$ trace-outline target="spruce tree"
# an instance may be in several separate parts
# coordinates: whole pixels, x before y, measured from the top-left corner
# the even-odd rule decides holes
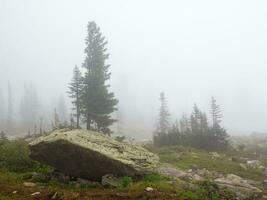
[[[108,127],[116,121],[109,115],[116,110],[116,106],[118,102],[115,98],[113,93],[108,91],[109,85],[105,82],[110,79],[111,72],[110,74],[109,69],[110,65],[106,64],[106,60],[108,59],[109,55],[106,48],[107,42],[105,38],[100,31],[100,29],[93,20],[87,24],[87,31],[86,46],[85,51],[86,57],[83,66],[86,70],[83,79],[83,84],[84,86],[82,94],[82,113],[86,121],[87,129],[93,129],[110,135],[111,131]]]
[[[163,145],[168,143],[168,132],[170,128],[169,120],[170,116],[167,105],[167,101],[164,92],[161,92],[160,95],[160,107],[159,118],[158,122],[157,129],[154,134],[154,143],[157,145]]]
[[[223,115],[219,105],[216,102],[216,100],[213,96],[211,99],[211,108],[212,124],[213,122],[212,127],[211,133],[213,137],[214,141],[213,144],[215,149],[216,148],[219,150],[223,150],[227,149],[229,145],[228,136],[228,135],[226,131],[220,124],[222,120]]]
[[[206,113],[202,112],[200,114],[200,128],[202,133],[206,133],[208,130],[208,122]]]
[[[197,105],[195,103],[193,109],[191,116],[190,125],[191,123],[191,129],[193,134],[198,134],[200,129],[200,124],[201,112]]]
[[[190,120],[187,118],[186,114],[183,114],[181,119],[180,120],[180,130],[182,134],[184,134],[189,133],[191,129],[190,128]]]
[[[220,128],[220,123],[223,116],[219,105],[216,102],[216,100],[213,96],[211,99],[211,108],[212,124],[213,122],[212,126],[214,129],[219,128]]]
[[[161,92],[160,95],[160,107],[159,122],[159,126],[158,128],[160,133],[165,134],[168,132],[169,126],[169,119],[170,115],[167,107],[167,102],[164,92]]]
[[[78,67],[76,65],[73,71],[73,76],[72,81],[69,85],[69,89],[68,94],[69,92],[69,97],[73,99],[72,102],[72,103],[74,106],[73,110],[74,109],[76,113],[75,112],[76,120],[76,128],[79,128],[80,126],[80,119],[82,103],[81,97],[82,93],[83,85],[82,79],[82,75]]]

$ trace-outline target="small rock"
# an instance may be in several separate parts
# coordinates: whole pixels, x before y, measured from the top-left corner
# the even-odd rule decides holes
[[[37,173],[38,172],[33,172],[31,176],[31,180],[35,182],[45,182],[50,180],[51,178],[51,176],[47,174]]]
[[[57,194],[58,194],[56,191],[55,194],[50,198],[52,199],[56,199],[57,198]]]
[[[40,194],[40,192],[34,192],[36,193],[32,193],[31,196],[41,195]]]
[[[68,176],[60,172],[56,171],[54,171],[51,175],[51,180],[56,181],[62,183],[69,183],[71,179],[70,176]]]
[[[120,183],[119,179],[113,175],[112,174],[109,174],[105,175],[102,177],[101,184],[104,186],[118,187]]]
[[[29,182],[25,182],[22,184],[26,187],[35,187],[37,185],[35,183]]]
[[[261,164],[258,168],[263,171],[265,171],[265,167],[262,165]]]
[[[263,183],[263,187],[266,191],[267,187],[267,180],[264,180]]]
[[[74,183],[74,187],[77,188],[81,188],[81,183],[75,182]]]
[[[195,164],[194,164],[191,166],[192,170],[197,170],[199,167]]]
[[[180,154],[179,152],[176,156],[176,159],[180,159],[184,153],[182,151]]]
[[[216,159],[222,157],[216,152],[211,152],[212,159]]]
[[[193,180],[198,181],[203,181],[204,179],[204,178],[196,174],[195,173],[192,177]]]
[[[15,194],[19,191],[14,191],[11,193]]]
[[[247,167],[244,163],[240,163],[239,166],[246,171],[247,169]]]
[[[261,166],[261,162],[258,160],[248,160],[247,162],[247,166],[253,168],[259,168]]]
[[[145,190],[147,192],[151,192],[155,190],[151,187],[146,187]]]
[[[160,174],[167,176],[171,178],[182,178],[187,177],[190,175],[182,170],[171,167],[162,167],[158,170]]]
[[[235,156],[231,158],[231,161],[234,162],[242,163],[246,163],[248,159],[243,157],[241,157]]]
[[[212,173],[208,170],[205,168],[197,170],[197,172],[196,172],[199,176],[206,177],[211,177],[212,175]]]
[[[90,184],[92,182],[87,180],[86,179],[78,178],[77,178],[77,182],[83,184]]]

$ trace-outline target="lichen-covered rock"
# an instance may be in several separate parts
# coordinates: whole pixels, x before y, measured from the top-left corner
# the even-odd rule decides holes
[[[108,175],[104,175],[102,178],[101,183],[103,186],[115,187],[118,187],[120,184],[120,180],[116,177],[111,174],[106,174]]]
[[[182,170],[172,167],[160,167],[158,170],[159,173],[165,176],[175,178],[184,178],[189,176],[189,174]]]
[[[236,175],[232,174],[228,174],[226,177],[222,178],[218,178],[214,180],[220,187],[225,188],[232,191],[237,195],[238,199],[242,199],[240,200],[247,199],[256,199],[261,196],[262,196],[262,190],[248,183],[248,181]]]
[[[95,180],[100,181],[102,177],[107,174],[113,174],[118,177],[123,176],[128,176],[137,177],[153,171],[155,169],[158,162],[158,156],[148,151],[141,146],[133,145],[126,143],[121,143],[110,137],[96,132],[78,129],[74,130],[57,130],[45,136],[40,137],[30,143],[30,148],[31,152],[30,157],[42,163],[50,165],[54,167],[58,170],[70,176],[78,177],[90,180]]]

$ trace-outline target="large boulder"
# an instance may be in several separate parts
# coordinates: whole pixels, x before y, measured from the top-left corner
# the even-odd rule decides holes
[[[112,174],[119,177],[124,176],[140,177],[152,171],[156,168],[158,161],[158,156],[148,151],[140,146],[119,142],[110,137],[100,133],[80,129],[70,130],[66,130],[57,130],[45,136],[40,137],[30,143],[30,151],[31,149],[30,157],[35,160],[53,167],[67,175],[97,181],[101,181],[102,176],[108,174]]]

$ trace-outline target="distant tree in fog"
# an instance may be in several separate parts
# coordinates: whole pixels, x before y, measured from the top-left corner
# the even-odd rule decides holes
[[[7,113],[7,119],[6,117],[7,122],[7,126],[9,130],[12,129],[13,115],[13,101],[12,90],[11,85],[9,80],[8,82],[8,100],[7,104],[8,102]]]
[[[190,125],[191,123],[191,130],[193,134],[202,134],[206,132],[207,132],[208,128],[208,123],[206,113],[201,111],[197,106],[195,103],[193,109],[191,116]]]
[[[209,127],[208,128],[208,123],[207,116],[205,112],[202,112],[200,116],[200,128],[201,132],[203,132],[207,131]]]
[[[76,65],[73,71],[73,77],[71,82],[69,85],[69,89],[68,94],[69,92],[69,97],[72,98],[72,103],[74,106],[73,110],[74,109],[76,113],[75,112],[76,120],[76,128],[78,128],[81,126],[79,125],[81,112],[82,104],[81,98],[83,86],[82,77],[82,75],[78,67]],[[72,120],[72,115],[71,118]]]
[[[182,116],[182,117],[179,122],[180,126],[180,130],[182,134],[183,132],[183,134],[190,131],[191,130],[190,127],[190,121],[184,113]]]
[[[154,141],[159,144],[164,143],[165,143],[163,140],[168,132],[170,127],[169,119],[170,121],[170,116],[167,105],[167,100],[163,91],[162,93],[161,91],[160,96],[160,105],[159,118],[156,131],[154,133]]]
[[[60,123],[57,111],[58,110],[54,109],[54,122],[52,122],[52,129],[54,129],[59,128],[60,124]]]
[[[162,93],[161,91],[160,96],[160,107],[159,120],[158,129],[160,133],[167,133],[168,130],[170,125],[169,121],[170,116],[167,105],[167,100],[163,91]]]
[[[5,141],[8,140],[8,139],[4,131],[1,131],[0,134],[0,144]]]
[[[5,106],[4,97],[2,92],[0,88],[0,125],[3,126],[3,122],[5,117]]]
[[[159,127],[154,134],[154,145],[182,145],[209,150],[223,150],[227,149],[229,145],[228,140],[228,135],[225,129],[220,126],[220,124],[222,117],[221,111],[214,98],[212,98],[212,112],[213,122],[212,126],[209,126],[207,118],[206,113],[201,111],[195,103],[189,120],[184,114],[179,124],[177,120],[170,129],[168,125],[168,118],[169,114],[166,108],[167,107],[165,98],[163,93],[161,95],[161,105],[160,114]]]
[[[211,99],[211,108],[210,112],[211,110],[212,122],[212,126],[214,129],[219,128],[220,128],[220,126],[221,120],[223,116],[219,105],[216,102],[216,100],[213,96]]]
[[[58,99],[57,110],[58,117],[60,122],[63,124],[65,124],[67,121],[67,110],[65,100],[63,95],[60,95]]]
[[[82,113],[85,119],[87,129],[93,129],[108,134],[112,133],[109,127],[116,121],[109,115],[116,110],[116,106],[118,102],[115,98],[113,93],[108,91],[109,85],[105,82],[110,79],[110,74],[109,69],[110,65],[106,64],[106,60],[108,59],[109,55],[106,48],[107,41],[100,31],[100,28],[92,21],[88,23],[87,28],[86,46],[85,51],[86,57],[83,66],[86,70],[83,78],[83,82],[84,86],[82,96]]]
[[[193,109],[190,119],[190,123],[192,132],[198,132],[200,128],[200,124],[201,112],[195,103]]]
[[[212,125],[212,132],[213,136],[215,139],[217,148],[219,148],[223,149],[229,147],[228,138],[229,137],[226,131],[220,124],[222,121],[223,116],[220,107],[216,102],[216,100],[213,96],[211,99],[211,107]]]
[[[32,129],[33,130],[35,125],[36,125],[38,119],[39,107],[40,106],[39,103],[36,90],[34,86],[32,85],[26,85],[25,83],[24,87],[24,91],[22,101],[21,99],[20,110],[22,126],[24,129],[28,130]]]

